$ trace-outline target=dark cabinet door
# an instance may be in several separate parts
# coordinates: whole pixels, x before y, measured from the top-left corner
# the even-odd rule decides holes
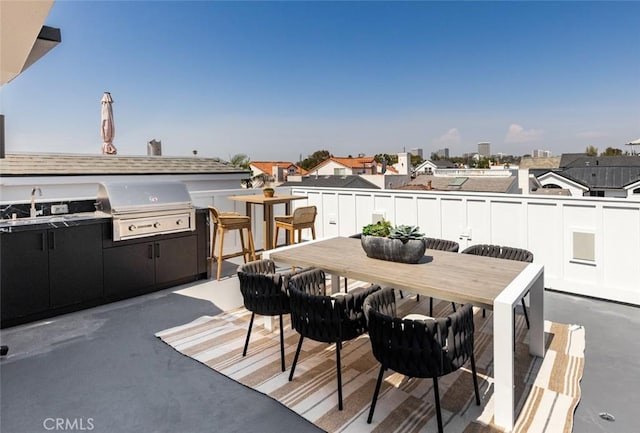
[[[103,253],[104,265],[104,295],[110,297],[120,297],[135,293],[140,293],[142,289],[155,285],[154,251],[154,244],[149,242],[104,249]]]
[[[49,308],[49,280],[47,234],[46,229],[14,233],[3,233],[0,237],[1,268],[0,273],[0,313],[3,322],[9,320],[44,311]]]
[[[188,236],[154,242],[154,247],[156,278],[156,282],[159,284],[196,276],[198,272],[197,259],[198,244],[197,235]]]
[[[101,225],[96,224],[53,229],[48,230],[49,266],[50,292],[51,307],[56,308],[101,299],[103,292],[102,233]]]

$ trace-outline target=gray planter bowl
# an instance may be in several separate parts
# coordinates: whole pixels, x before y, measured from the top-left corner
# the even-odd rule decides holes
[[[424,255],[426,247],[426,243],[425,239],[413,239],[409,240],[404,243],[401,240],[375,236],[362,235],[361,240],[362,246],[368,257],[377,259],[405,263],[418,263]]]

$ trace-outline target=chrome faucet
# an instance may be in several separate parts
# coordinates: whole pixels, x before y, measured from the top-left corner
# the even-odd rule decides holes
[[[35,207],[35,195],[37,191],[39,196],[42,196],[42,192],[40,188],[40,187],[37,186],[32,189],[31,194],[31,198],[30,217],[34,219],[37,215],[42,214],[42,209],[38,211],[37,211]]]

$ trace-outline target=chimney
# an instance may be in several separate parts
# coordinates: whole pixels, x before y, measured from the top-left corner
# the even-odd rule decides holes
[[[160,156],[162,155],[161,146],[161,141],[153,139],[147,143],[147,155],[150,156]]]
[[[401,152],[403,153],[398,153],[398,162],[395,166],[398,170],[399,174],[404,175],[409,175],[411,171],[409,154],[405,152]]]
[[[427,190],[431,190],[433,189],[432,186],[432,180],[427,180],[426,187]]]
[[[275,182],[281,182],[284,180],[283,169],[283,168],[276,165],[272,165],[272,176]]]

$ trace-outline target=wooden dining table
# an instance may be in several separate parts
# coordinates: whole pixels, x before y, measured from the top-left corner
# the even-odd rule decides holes
[[[543,309],[544,271],[542,264],[516,261],[427,249],[423,258],[418,264],[407,264],[369,258],[363,250],[359,239],[336,237],[288,246],[269,251],[265,256],[277,262],[300,267],[317,267],[334,276],[341,277],[388,286],[422,295],[457,303],[470,303],[475,306],[493,310],[494,350],[494,422],[508,431],[512,430],[515,422],[514,367],[514,308],[526,294],[530,293],[530,309],[529,352],[535,356],[544,357],[545,351]],[[338,283],[331,287],[339,287]]]
[[[261,193],[259,194],[238,195],[226,197],[230,200],[246,203],[246,215],[252,217],[252,206],[257,205],[263,207],[263,250],[271,249],[273,245],[274,229],[274,220],[273,207],[278,204],[285,204],[285,214],[291,215],[291,202],[295,200],[307,199],[307,196],[297,195],[274,194],[274,197],[267,197]]]

